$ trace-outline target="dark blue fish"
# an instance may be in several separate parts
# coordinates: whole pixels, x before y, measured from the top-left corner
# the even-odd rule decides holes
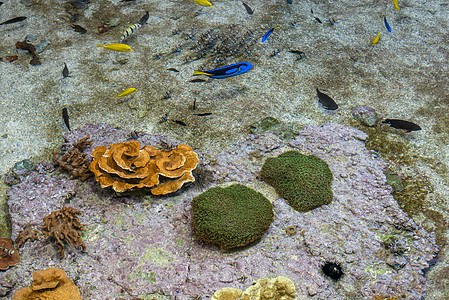
[[[266,41],[267,39],[268,41],[268,38],[274,30],[280,28],[279,26],[272,28],[267,31],[262,38],[262,42]]]
[[[390,33],[392,30],[390,26],[387,21],[386,17],[384,17],[384,22],[385,26]]]
[[[212,78],[224,78],[233,76],[241,74],[246,72],[250,70],[253,66],[251,63],[245,62],[241,62],[243,63],[238,63],[223,67],[207,71],[199,71],[195,70],[193,75],[204,75],[208,76]]]
[[[381,123],[388,124],[393,128],[405,130],[407,132],[416,131],[421,130],[421,127],[418,125],[414,123],[408,121],[396,119],[386,119]]]

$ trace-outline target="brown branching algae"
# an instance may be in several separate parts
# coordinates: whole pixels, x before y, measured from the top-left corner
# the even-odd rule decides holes
[[[89,136],[86,136],[73,144],[72,148],[65,151],[61,154],[55,152],[54,155],[55,165],[61,169],[70,173],[73,179],[77,178],[83,181],[92,176],[92,174],[89,170],[89,165],[90,161],[86,158],[86,154],[82,153],[84,149],[90,145]]]
[[[39,235],[43,234],[39,231],[39,230],[35,228],[29,223],[28,223],[20,232],[15,240],[15,243],[18,249],[19,248],[28,240],[33,241],[39,240]]]
[[[78,217],[82,212],[72,207],[63,207],[63,208],[50,214],[43,219],[44,224],[41,231],[47,236],[52,238],[56,241],[61,258],[64,258],[64,241],[68,242],[72,246],[85,252],[86,247],[81,237],[81,232],[84,228],[84,225],[80,223]]]

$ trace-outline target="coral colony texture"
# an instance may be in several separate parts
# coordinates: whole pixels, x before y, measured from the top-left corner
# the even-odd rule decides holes
[[[332,198],[331,181],[332,183],[332,173],[325,161],[314,155],[304,155],[296,151],[288,151],[275,158],[268,158],[262,167],[261,174],[265,181],[274,187],[279,195],[287,200],[290,206],[300,212],[305,212],[331,202]]]
[[[272,222],[274,216],[271,202],[261,194],[245,186],[239,184],[235,184],[226,188],[214,187],[194,198],[192,202],[192,211],[194,231],[196,236],[203,241],[217,245],[224,249],[234,248],[244,246],[262,237],[268,229]]]
[[[266,278],[262,278],[256,281],[244,291],[239,289],[227,287],[219,290],[212,296],[211,300],[247,300],[258,299],[262,300],[267,299],[292,300],[296,299],[297,294],[296,292],[294,283],[288,278],[284,276],[280,276],[270,279]]]
[[[422,271],[438,251],[433,233],[428,233],[405,214],[391,195],[391,187],[387,185],[384,173],[386,165],[376,154],[367,150],[363,144],[368,135],[351,127],[335,124],[307,127],[291,140],[286,142],[272,134],[249,135],[241,142],[220,153],[197,153],[203,169],[212,174],[203,191],[193,183],[165,196],[115,193],[111,187],[103,188],[92,177],[83,182],[55,169],[51,163],[41,163],[17,184],[8,189],[8,201],[11,215],[13,240],[26,225],[39,229],[45,216],[66,206],[82,211],[78,217],[84,228],[82,238],[85,244],[85,251],[79,251],[68,243],[64,245],[65,255],[63,259],[51,239],[25,240],[19,250],[22,262],[0,274],[1,292],[12,294],[21,287],[28,286],[32,272],[52,266],[64,270],[69,278],[74,279],[83,299],[152,298],[147,294],[154,293],[175,296],[180,300],[199,296],[209,300],[217,290],[230,287],[245,291],[253,282],[263,278],[287,277],[294,283],[298,299],[364,299],[396,297],[419,300],[426,290],[426,280]],[[191,202],[209,188],[228,186],[239,183],[264,194],[273,203],[274,221],[259,241],[233,251],[200,241],[194,234]],[[326,162],[333,175],[331,187],[333,194],[332,202],[306,212],[299,212],[293,209],[262,180],[259,172],[267,158],[276,157],[288,151],[298,151],[304,155],[313,155]],[[171,150],[182,144],[159,135],[129,136],[130,132],[105,125],[87,125],[66,135],[67,143],[72,144],[88,135],[92,143],[82,151],[89,156],[96,147],[121,143],[135,139],[141,144],[161,148],[168,144]],[[341,265],[343,276],[336,281],[323,273],[322,267],[326,261]],[[222,206],[224,215],[233,207]]]

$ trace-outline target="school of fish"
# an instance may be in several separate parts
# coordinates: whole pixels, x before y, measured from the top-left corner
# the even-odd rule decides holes
[[[248,62],[241,62],[204,71],[195,70],[193,76],[204,75],[214,79],[222,79],[242,74],[247,72],[253,68],[252,64]],[[139,21],[125,28],[120,38],[120,43],[113,42],[105,45],[97,43],[97,47],[101,47],[108,50],[120,52],[130,52],[134,50],[131,47],[123,42],[136,32],[148,22],[150,15],[148,10]],[[388,124],[395,129],[402,129],[407,132],[420,130],[422,128],[418,125],[411,122],[397,119],[386,119],[381,123]],[[328,110],[336,110],[339,106],[331,97],[316,88],[318,100],[322,107]],[[26,20],[27,16],[20,16],[1,22],[0,25],[7,25],[21,22]],[[281,26],[276,26],[269,29],[262,37],[261,42],[263,43],[269,40],[270,35]],[[137,91],[137,88],[129,88],[114,96],[115,97],[125,97]],[[65,125],[70,130],[68,108],[63,108],[62,112]],[[213,7],[212,3],[207,0],[193,0],[194,3],[203,7]],[[84,34],[88,31],[81,26],[76,24],[71,25],[77,33]],[[371,41],[372,47],[380,42],[381,32],[380,30]],[[387,20],[387,16],[383,16],[384,26],[388,32],[392,32],[392,28]],[[249,15],[253,15],[254,11],[248,4],[242,1],[242,4]],[[70,77],[68,68],[65,62],[64,67],[62,72],[63,78]],[[289,52],[300,55],[299,59],[304,58],[304,53],[297,50],[290,50]],[[311,10],[312,17],[320,24],[323,24],[320,18],[315,16],[313,10]],[[393,0],[393,4],[396,11],[400,10],[398,0]],[[205,82],[205,79],[197,79],[189,80],[192,82]],[[85,6],[88,2],[80,1],[77,5]],[[336,21],[329,18],[328,23],[332,26]],[[187,126],[183,122],[174,120],[174,122],[183,126]],[[167,70],[175,72],[180,72],[175,68],[168,68]],[[205,113],[203,114],[195,114],[201,116],[207,116],[212,113]],[[134,0],[121,0],[123,2],[132,1]],[[288,4],[292,4],[292,1],[287,1]]]

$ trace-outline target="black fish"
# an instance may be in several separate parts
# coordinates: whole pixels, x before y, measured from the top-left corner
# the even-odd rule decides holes
[[[322,21],[317,17],[315,17],[315,19],[318,23],[322,24]]]
[[[67,108],[63,108],[62,111],[62,116],[65,124],[69,131],[71,131],[69,123],[69,119],[68,110]]]
[[[336,110],[338,107],[337,103],[330,97],[327,95],[319,91],[318,88],[316,88],[318,99],[319,97],[319,101],[324,107],[325,108],[329,110]]]
[[[301,51],[297,50],[289,50],[289,52],[295,54],[299,56],[296,60],[303,60],[301,59],[305,58],[305,53]]]
[[[388,124],[392,127],[398,129],[402,129],[408,132],[421,130],[421,127],[418,125],[414,123],[408,121],[396,119],[386,119],[381,123]]]
[[[196,113],[193,115],[200,116],[208,116],[213,114],[211,113]]]
[[[292,0],[287,0],[287,4],[292,4]]]
[[[71,2],[71,3],[74,7],[78,9],[82,9],[86,7],[90,2],[89,0],[74,0],[72,1]]]
[[[71,25],[73,29],[74,27],[75,32],[79,32],[80,34],[84,34],[88,31],[86,29],[79,25]]]
[[[175,68],[168,68],[167,70],[175,72],[179,72],[180,71]]]
[[[242,1],[242,3],[246,10],[248,14],[252,15],[254,13],[253,9],[250,8],[247,4]]]
[[[145,15],[142,17],[138,23],[142,25],[146,24],[147,20],[148,22],[149,16],[149,11],[147,11]]]
[[[196,78],[189,81],[195,83],[200,82],[205,82],[206,80],[198,78]]]
[[[67,66],[65,62],[64,65],[64,67],[62,72],[63,78],[70,77],[69,75],[69,71]]]
[[[1,23],[0,24],[0,25],[9,24],[20,22],[28,18],[24,16],[20,16],[22,17],[16,17],[9,20],[5,21]]]
[[[173,120],[171,121],[179,125],[183,126],[187,126],[187,124],[182,121],[178,120]]]

